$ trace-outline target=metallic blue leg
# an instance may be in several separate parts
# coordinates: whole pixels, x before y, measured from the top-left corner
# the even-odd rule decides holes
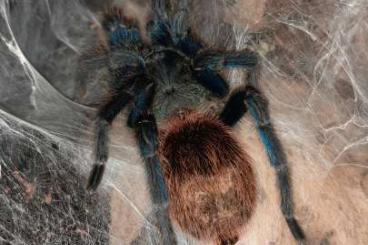
[[[278,139],[270,120],[267,103],[266,102],[255,88],[251,86],[247,86],[245,91],[246,93],[246,103],[248,110],[256,123],[257,129],[271,164],[276,170],[278,180],[278,184],[281,191],[281,209],[289,228],[296,240],[301,241],[305,239],[304,233],[294,216],[294,208],[292,200],[292,192],[289,179],[289,172],[286,157],[281,144]]]
[[[216,54],[218,53],[210,54],[206,54],[200,55],[194,59],[194,69],[200,69],[205,68],[218,71],[218,70],[236,68],[245,68],[250,69],[256,67],[258,63],[258,58],[256,54],[250,51],[244,50],[246,51],[232,52],[227,52]]]
[[[141,43],[141,39],[139,30],[135,27],[129,27],[124,24],[121,16],[120,9],[116,8],[109,13],[105,15],[104,21],[102,25],[107,35],[110,47],[111,48],[117,48],[121,46],[126,46],[130,44],[134,44]]]
[[[227,95],[229,90],[229,87],[225,80],[216,72],[210,69],[202,69],[204,70],[200,70],[194,71],[195,77],[198,82],[204,87],[210,91],[216,96],[221,98]]]
[[[157,153],[159,145],[157,124],[154,116],[150,111],[151,106],[154,94],[154,85],[151,83],[138,94],[135,100],[133,109],[129,116],[128,123],[129,126],[135,129],[137,141],[140,149],[140,154],[144,161],[151,197],[154,204],[157,205],[160,209],[156,215],[159,230],[163,236],[163,244],[176,244],[176,238],[172,228],[171,222],[167,213],[167,207],[168,199],[167,188]],[[164,214],[160,214],[160,212],[164,212]]]
[[[96,162],[90,174],[87,186],[87,190],[96,190],[102,179],[104,172],[106,163],[108,159],[108,145],[109,139],[108,134],[110,125],[116,117],[120,111],[124,109],[126,105],[131,101],[131,95],[121,92],[116,96],[99,111],[98,115],[98,119],[96,125],[96,146],[95,153],[96,155],[95,160]]]

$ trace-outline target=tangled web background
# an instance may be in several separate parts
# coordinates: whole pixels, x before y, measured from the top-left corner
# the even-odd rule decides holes
[[[111,156],[102,187],[96,194],[86,193],[84,189],[88,172],[92,163],[94,105],[103,99],[104,91],[102,84],[103,70],[100,75],[80,67],[80,56],[88,49],[95,45],[99,14],[111,1],[0,0],[0,163],[1,168],[0,189],[0,244],[131,244],[155,244],[158,236],[154,225],[149,218],[152,209],[148,196],[142,164],[137,153],[132,133],[124,127],[124,114],[115,122],[111,134]],[[258,51],[263,59],[260,85],[270,103],[271,116],[288,156],[291,167],[297,216],[305,230],[311,244],[368,244],[368,79],[368,0],[362,0],[277,0],[202,0],[192,2],[190,21],[198,35],[214,48],[241,49],[247,47]],[[239,139],[252,157],[259,186],[258,204],[256,213],[245,228],[240,244],[294,244],[280,213],[273,171],[269,166],[251,120],[247,117],[235,130],[239,131]],[[144,19],[147,1],[118,1]],[[238,71],[225,74],[235,87],[242,78],[242,73]],[[197,244],[197,242],[178,232],[180,244]]]

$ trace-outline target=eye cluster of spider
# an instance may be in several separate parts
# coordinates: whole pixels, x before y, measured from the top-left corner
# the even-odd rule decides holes
[[[94,191],[101,181],[108,158],[108,132],[115,117],[127,106],[130,111],[126,125],[134,130],[142,159],[144,160],[153,203],[160,205],[168,203],[169,220],[165,222],[168,227],[160,227],[172,231],[171,223],[175,223],[183,231],[200,240],[212,240],[219,244],[234,244],[238,240],[241,228],[247,223],[255,209],[257,188],[249,157],[244,151],[230,129],[249,111],[253,118],[271,164],[276,170],[281,197],[281,210],[294,237],[299,241],[304,241],[304,233],[294,217],[293,207],[286,158],[271,124],[266,101],[257,88],[256,79],[259,66],[257,54],[248,50],[236,51],[209,50],[206,45],[195,37],[186,23],[189,11],[189,3],[181,0],[176,11],[169,11],[169,4],[163,0],[152,0],[152,20],[146,24],[146,38],[133,20],[127,19],[119,8],[114,8],[104,16],[102,23],[103,30],[106,37],[105,53],[117,60],[118,65],[110,63],[109,70],[113,76],[110,86],[112,97],[98,109],[96,127],[96,135],[95,164],[91,172],[87,188]],[[228,82],[219,74],[223,69],[241,68],[247,70],[248,78],[242,89],[230,92]],[[202,112],[198,109],[209,96],[226,102],[219,115]],[[176,236],[172,234],[171,241],[164,244],[173,244]]]

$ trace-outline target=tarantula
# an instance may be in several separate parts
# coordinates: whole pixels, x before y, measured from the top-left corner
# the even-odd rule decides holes
[[[187,1],[180,1],[177,12],[172,14],[164,0],[153,0],[153,19],[147,24],[148,42],[134,21],[123,17],[122,10],[116,8],[105,15],[102,25],[108,43],[106,52],[118,60],[119,65],[110,66],[110,70],[114,76],[111,86],[113,93],[109,101],[100,108],[97,116],[96,133],[96,162],[91,172],[87,188],[93,191],[97,188],[102,178],[108,157],[108,133],[110,125],[120,111],[129,106],[131,110],[126,125],[135,130],[141,156],[144,160],[150,187],[151,198],[155,204],[168,204],[170,219],[167,223],[169,231],[171,226],[170,220],[176,223],[184,231],[199,239],[213,240],[220,244],[234,244],[238,239],[240,228],[249,220],[255,208],[256,202],[256,184],[249,158],[235,138],[230,128],[236,124],[248,110],[254,120],[272,166],[276,169],[281,196],[281,210],[292,233],[296,240],[304,241],[304,234],[294,216],[286,157],[271,124],[266,101],[256,87],[258,61],[257,54],[248,50],[227,52],[214,51],[208,50],[204,44],[196,39],[186,23],[186,18],[189,10]],[[228,83],[218,74],[222,69],[243,68],[247,70],[248,78],[243,89],[230,93]],[[218,116],[208,113],[199,112],[198,109],[207,93],[219,99],[229,98]],[[156,116],[161,122],[159,130],[156,122]],[[185,99],[184,93],[189,94],[191,99]]]

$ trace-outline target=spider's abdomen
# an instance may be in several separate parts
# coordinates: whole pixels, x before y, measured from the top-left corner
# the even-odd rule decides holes
[[[214,240],[225,242],[236,242],[240,230],[250,217],[254,209],[256,196],[255,180],[248,157],[226,127],[219,121],[209,116],[192,112],[188,112],[181,116],[170,119],[166,130],[162,133],[160,155],[168,187],[170,216],[180,227],[184,231],[199,239]]]

